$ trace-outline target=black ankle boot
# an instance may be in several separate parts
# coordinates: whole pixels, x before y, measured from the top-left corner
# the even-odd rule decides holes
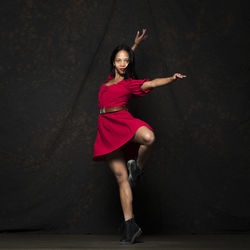
[[[140,227],[135,223],[135,219],[133,218],[130,219],[124,222],[124,226],[122,238],[120,240],[120,244],[133,244],[137,237],[138,238],[142,233],[142,231]]]
[[[132,159],[127,162],[128,174],[128,180],[131,187],[132,188],[134,188],[136,184],[136,182],[139,178],[140,179],[144,172],[144,170],[137,165],[136,160]]]

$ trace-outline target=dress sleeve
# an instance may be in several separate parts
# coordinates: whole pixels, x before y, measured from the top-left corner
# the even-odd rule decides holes
[[[105,83],[111,80],[112,79],[113,79],[112,75],[110,74],[107,78],[105,82],[103,83]]]
[[[143,96],[151,92],[153,90],[151,89],[143,90],[141,87],[142,84],[147,81],[151,81],[150,80],[149,78],[144,78],[146,79],[130,79],[130,81],[128,83],[128,88],[132,95],[137,96],[135,97]]]

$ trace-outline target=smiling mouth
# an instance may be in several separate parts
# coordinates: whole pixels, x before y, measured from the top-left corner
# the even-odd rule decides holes
[[[124,71],[125,71],[125,68],[122,68],[119,70]]]

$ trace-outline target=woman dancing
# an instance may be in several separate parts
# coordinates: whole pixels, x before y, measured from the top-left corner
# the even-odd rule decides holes
[[[107,161],[109,166],[116,178],[119,187],[120,197],[124,218],[124,230],[120,242],[122,244],[132,244],[141,235],[142,231],[140,227],[136,224],[132,207],[132,188],[134,188],[137,181],[143,173],[144,166],[151,152],[155,139],[153,128],[145,122],[132,116],[128,110],[127,105],[130,98],[143,96],[150,93],[153,89],[170,83],[178,79],[186,77],[187,76],[176,72],[173,76],[162,78],[157,78],[153,80],[147,79],[136,79],[134,51],[139,44],[147,38],[146,29],[143,29],[142,34],[138,31],[135,39],[134,44],[131,48],[125,45],[120,45],[115,48],[111,55],[110,61],[111,67],[111,73],[100,88],[98,96],[98,105],[99,111],[97,136],[94,144],[93,161]]]

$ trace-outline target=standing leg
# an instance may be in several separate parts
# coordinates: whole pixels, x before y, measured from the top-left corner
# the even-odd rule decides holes
[[[110,168],[114,174],[116,178],[119,187],[121,204],[125,220],[131,219],[133,216],[132,202],[133,198],[131,189],[130,185],[128,181],[128,175],[125,160],[123,157],[123,154],[121,150],[117,150],[107,157],[108,163]]]
[[[132,193],[130,185],[128,181],[128,176],[124,157],[121,150],[117,150],[111,154],[107,157],[108,162],[111,169],[115,175],[119,186],[121,203],[123,211],[124,217],[124,229],[123,234],[120,240],[121,245],[122,244],[133,244],[137,237],[138,238],[142,233],[142,231],[140,227],[136,224],[135,219],[133,214],[132,203]]]

